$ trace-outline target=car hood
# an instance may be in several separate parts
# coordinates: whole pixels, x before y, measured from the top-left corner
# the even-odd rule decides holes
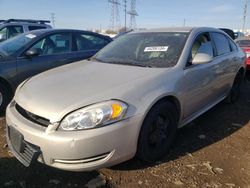
[[[52,123],[60,121],[65,115],[75,110],[94,103],[112,99],[123,99],[123,95],[127,92],[126,87],[131,89],[131,85],[135,87],[134,83],[149,77],[164,71],[160,68],[149,68],[132,66],[109,64],[85,61],[81,61],[79,62],[59,67],[45,72],[33,77],[18,87],[14,99],[21,107],[28,111],[45,118],[49,119]]]

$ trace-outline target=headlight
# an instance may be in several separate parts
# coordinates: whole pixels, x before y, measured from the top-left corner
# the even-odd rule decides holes
[[[69,114],[61,121],[59,129],[63,130],[78,130],[95,128],[101,126],[115,122],[122,119],[124,116],[127,108],[127,104],[117,100],[109,100],[111,101],[107,101],[88,106],[84,108],[80,109]]]

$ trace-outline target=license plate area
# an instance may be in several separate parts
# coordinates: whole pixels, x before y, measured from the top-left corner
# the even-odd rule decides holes
[[[24,151],[24,149],[25,145],[23,141],[24,141],[23,135],[20,133],[15,129],[11,127],[9,127],[9,135],[13,148],[17,151],[15,152],[23,153]]]
[[[25,141],[23,135],[18,131],[14,128],[10,126],[9,125],[7,130],[8,132],[9,147],[12,151],[12,152],[15,156],[21,163],[27,167],[34,163],[37,159],[41,152],[40,148],[37,146],[32,144]]]

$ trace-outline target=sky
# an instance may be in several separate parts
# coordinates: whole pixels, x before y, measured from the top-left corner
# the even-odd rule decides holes
[[[244,0],[136,0],[136,10],[139,16],[136,17],[136,22],[137,28],[158,28],[160,27],[183,26],[185,21],[185,26],[200,26],[223,27],[234,29],[242,29]],[[51,19],[51,13],[55,13],[55,28],[61,28],[88,29],[107,29],[110,25],[111,6],[108,2],[108,0],[0,0],[0,19],[18,18],[27,19]],[[124,0],[119,0],[121,5],[119,9],[120,17],[120,25],[124,27],[124,9],[123,5]],[[249,7],[247,12],[246,28],[250,29]],[[130,7],[130,0],[127,0],[128,10]],[[128,14],[127,18],[128,24],[130,19]],[[248,8],[250,5],[250,0],[248,0]]]

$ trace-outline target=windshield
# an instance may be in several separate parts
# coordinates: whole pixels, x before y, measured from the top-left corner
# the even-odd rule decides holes
[[[236,42],[239,46],[244,46],[242,47],[246,46],[250,47],[250,40],[240,40]]]
[[[127,34],[118,38],[112,42],[95,55],[94,60],[106,63],[122,64],[127,65],[141,66],[150,67],[171,67],[177,64],[178,61],[186,40],[189,33],[176,33],[172,32],[166,33],[152,33],[135,33]]]
[[[5,41],[0,44],[0,48],[2,52],[6,55],[11,55],[22,48],[23,47],[27,44],[34,38],[36,37],[35,35],[31,34],[21,34],[15,37]]]

